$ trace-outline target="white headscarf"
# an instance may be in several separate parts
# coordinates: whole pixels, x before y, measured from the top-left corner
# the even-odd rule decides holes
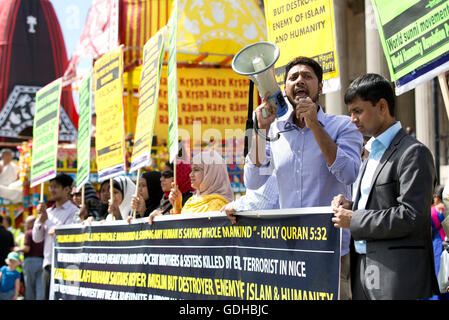
[[[124,176],[118,176],[113,179],[114,181],[114,187],[119,189],[122,193],[123,197],[122,201],[119,205],[119,209],[123,220],[127,219],[131,212],[131,208],[132,198],[136,191],[136,187],[134,183],[128,177]],[[113,215],[109,214],[106,220],[111,217]]]
[[[218,194],[224,197],[230,202],[234,200],[234,194],[231,188],[230,182],[226,166],[223,158],[214,150],[206,150],[193,157],[193,164],[200,166],[203,170],[203,179],[198,189],[198,195]]]

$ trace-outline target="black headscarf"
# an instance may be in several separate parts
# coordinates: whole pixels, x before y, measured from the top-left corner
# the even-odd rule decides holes
[[[87,207],[88,212],[88,216],[93,216],[96,220],[99,216],[101,207],[101,203],[98,197],[97,193],[94,188],[90,183],[86,183],[84,186],[84,200]]]
[[[142,178],[146,180],[149,198],[149,199],[145,201],[146,209],[144,216],[148,216],[153,210],[157,209],[160,203],[163,193],[161,186],[160,177],[161,177],[161,173],[157,171],[149,171],[142,174]]]
[[[101,203],[99,212],[96,218],[97,221],[106,219],[106,218],[108,214],[108,210],[109,206],[108,204],[104,204],[101,202],[99,203]],[[109,179],[102,181],[100,187],[100,192],[102,187],[105,183],[109,183],[110,181]]]

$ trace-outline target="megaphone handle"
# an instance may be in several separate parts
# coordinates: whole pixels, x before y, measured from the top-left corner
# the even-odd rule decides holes
[[[279,139],[280,137],[280,133],[278,133],[276,137],[272,138],[270,138],[259,131],[258,125],[257,118],[254,113],[254,120],[253,117],[253,101],[254,89],[254,85],[253,81],[250,80],[249,92],[248,107],[248,112],[246,124],[246,131],[247,133],[249,128],[250,129],[254,128],[257,134],[263,138],[268,141],[275,141]],[[244,156],[245,158],[248,153],[249,149],[249,142],[252,136],[250,133],[249,136],[245,134],[244,147]]]
[[[252,130],[254,126],[252,118],[253,110],[253,104],[254,88],[254,84],[250,79],[249,89],[248,108],[248,112],[245,129],[245,133],[250,133],[249,134],[245,134],[244,145],[244,157],[246,158],[247,155],[249,151],[249,142],[252,137]]]
[[[246,120],[245,136],[244,141],[244,157],[246,158],[247,155],[249,151],[249,144],[252,138],[252,133],[254,126],[253,120],[251,118]]]

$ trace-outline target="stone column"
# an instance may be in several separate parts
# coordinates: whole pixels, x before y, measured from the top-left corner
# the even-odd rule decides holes
[[[391,81],[388,65],[385,57],[376,23],[374,11],[370,0],[365,0],[365,25],[366,47],[366,67],[367,73],[376,73],[381,75]],[[416,130],[415,125],[414,94],[413,90],[396,97],[395,102],[396,106],[395,115],[397,120],[401,121],[403,128],[410,126]]]
[[[376,73],[381,75],[390,80],[390,75],[380,39],[375,18],[374,10],[371,3],[371,0],[365,0],[365,25],[366,47],[366,67],[367,73]]]
[[[348,70],[347,47],[348,47],[347,40],[347,35],[346,20],[347,0],[341,0],[337,1],[334,1],[334,17],[335,23],[336,41],[338,60],[339,73],[341,85],[341,90],[325,94],[325,108],[327,113],[340,115],[343,114],[348,114],[346,106],[344,103],[344,93],[348,85]]]
[[[428,81],[419,85],[415,89],[415,99],[416,121],[416,136],[418,140],[424,144],[434,153],[435,147],[434,121],[433,98],[433,81]]]

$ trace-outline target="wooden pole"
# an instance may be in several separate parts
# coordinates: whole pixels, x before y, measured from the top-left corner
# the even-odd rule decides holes
[[[174,160],[173,169],[173,179],[174,177],[173,181],[176,187],[177,183],[176,185],[177,178],[176,180],[177,175],[176,172],[177,174],[176,167],[176,159]]]
[[[40,194],[40,201],[41,203],[44,202],[44,182],[41,183]]]
[[[139,183],[141,174],[141,167],[140,169],[139,167],[137,176],[136,185],[135,196],[137,197],[139,193],[138,191],[139,187]],[[136,219],[137,210],[133,209],[133,219]]]
[[[173,165],[173,179],[174,177],[173,181],[176,189],[177,187],[177,173],[176,169],[177,159],[175,158]],[[179,204],[178,202],[178,204],[181,209],[182,206],[182,197]],[[179,213],[181,212],[176,212]]]
[[[127,75],[127,100],[126,121],[126,126],[127,134],[135,133],[135,129],[134,127],[135,125],[133,120],[134,118],[133,96],[134,91],[133,88],[133,69],[132,69],[128,71]]]
[[[113,189],[114,191],[113,184],[113,178],[110,178],[110,197],[111,203],[112,205],[114,201],[113,194]],[[114,214],[108,213],[112,215],[112,220],[115,220],[115,216],[113,215]]]
[[[83,184],[81,191],[81,196],[82,200],[81,198],[82,201],[81,206],[83,207],[85,203],[85,198],[84,200],[85,196],[85,185]]]
[[[439,83],[441,90],[443,98],[448,117],[449,115],[449,90],[448,83],[446,79],[446,72],[442,72],[438,77]],[[435,115],[436,118],[439,115]]]

